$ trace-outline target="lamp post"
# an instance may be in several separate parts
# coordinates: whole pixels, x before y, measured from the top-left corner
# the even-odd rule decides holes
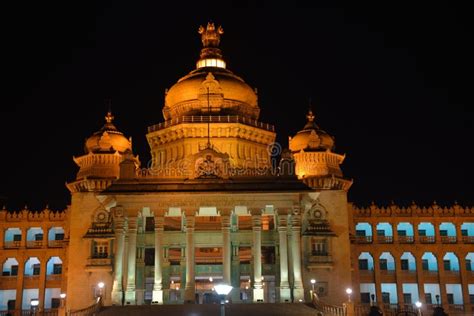
[[[32,315],[36,315],[39,304],[39,300],[37,299],[32,299],[30,302],[32,313]]]
[[[351,288],[347,288],[346,291],[347,296],[348,294],[348,302],[351,302],[351,298],[352,290]]]
[[[310,300],[311,300],[312,302],[313,298],[315,291],[315,285],[316,281],[315,279],[311,279],[310,282],[312,287]]]
[[[97,284],[98,290],[98,296],[101,300],[103,297],[103,290],[105,286],[104,282],[100,282]]]
[[[214,287],[214,288],[216,292],[219,296],[221,301],[220,304],[220,314],[221,316],[225,316],[225,299],[227,295],[231,292],[232,288],[232,286],[225,284],[219,284]]]
[[[422,316],[420,315],[422,315],[421,312],[422,303],[419,301],[418,300],[415,304],[416,308],[417,306],[418,315]]]

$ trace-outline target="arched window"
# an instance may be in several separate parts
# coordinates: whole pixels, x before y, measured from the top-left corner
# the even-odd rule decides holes
[[[356,234],[355,238],[356,242],[361,243],[368,243],[372,242],[372,228],[370,224],[366,222],[357,223],[357,224],[355,228],[356,230]]]
[[[64,237],[65,235],[63,227],[53,227],[49,229],[48,234],[48,243],[49,247],[61,247],[63,244]]]
[[[359,256],[358,261],[359,259],[359,270],[373,270],[374,268],[374,263],[373,258],[371,254],[367,252],[362,252]]]
[[[397,225],[397,227],[398,241],[402,243],[412,243],[414,240],[414,234],[413,225],[410,223],[406,222],[402,222]]]
[[[468,271],[474,271],[474,252],[469,252],[466,257],[465,259],[466,269]]]
[[[443,258],[443,262],[444,268],[446,271],[459,271],[459,261],[457,256],[452,252],[447,252]]]
[[[409,252],[404,252],[400,258],[401,270],[410,271],[416,271],[416,264],[415,257]]]
[[[461,225],[461,229],[462,239],[464,243],[474,243],[474,223],[472,222],[466,222]]]
[[[5,276],[16,276],[18,273],[18,265],[19,267],[18,261],[14,258],[7,258],[3,265],[2,275]]]
[[[26,261],[25,266],[24,275],[27,276],[32,276],[39,275],[40,273],[40,262],[38,258],[36,257],[31,257]]]
[[[395,271],[395,262],[394,258],[390,252],[384,252],[380,255],[379,260],[380,271],[381,270],[388,271]]]
[[[389,243],[393,242],[393,231],[392,226],[390,223],[384,222],[380,222],[382,223],[378,223],[376,228],[377,230],[377,241],[380,243]]]
[[[42,228],[38,227],[32,227],[27,230],[27,247],[32,248],[40,247],[42,246],[43,236],[43,232]]]
[[[4,244],[5,248],[16,248],[20,247],[20,245],[22,237],[22,233],[21,229],[17,228],[8,228],[5,232],[4,240]]]
[[[52,257],[48,260],[46,270],[47,268],[47,275],[53,275],[62,274],[62,261],[59,257],[55,256],[53,257]]]
[[[421,222],[423,223],[419,223],[418,227],[419,241],[422,243],[434,243],[435,241],[435,231],[434,226],[432,223],[428,222]]]
[[[449,222],[445,222],[440,224],[439,229],[440,237],[442,242],[445,243],[456,243],[456,228],[454,224]]]
[[[424,271],[438,271],[438,266],[437,259],[432,252],[425,252],[422,257],[422,267]]]

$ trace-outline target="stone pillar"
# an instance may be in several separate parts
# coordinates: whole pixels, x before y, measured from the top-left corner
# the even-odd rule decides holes
[[[403,287],[404,275],[405,275],[409,272],[407,271],[402,271],[401,268],[401,257],[403,253],[397,251],[393,251],[392,254],[394,256],[395,264],[395,269],[396,275],[395,273],[396,281],[397,302],[400,306],[404,306]]]
[[[261,250],[261,215],[252,215],[253,245],[253,260],[254,276],[253,287],[254,285],[253,294],[253,302],[263,302],[264,298],[264,292],[262,284],[262,273]]]
[[[0,249],[3,249],[4,245],[5,234],[5,230],[2,226],[0,229]],[[1,209],[0,211],[1,213]]]
[[[21,255],[16,257],[17,260],[19,264],[18,267],[18,273],[16,279],[16,294],[15,309],[21,311],[22,307],[23,291],[24,276],[25,260],[24,255]]]
[[[470,304],[469,285],[469,277],[468,272],[466,269],[466,259],[467,253],[463,251],[464,252],[460,252],[456,253],[459,259],[460,268],[461,282],[463,300],[463,304],[465,305]],[[460,238],[462,237],[457,237]]]
[[[304,300],[304,291],[302,279],[301,262],[301,217],[297,212],[291,216],[291,248],[293,264],[293,298],[294,302],[299,302],[299,300]]]
[[[382,308],[382,303],[383,305],[382,298],[382,292],[381,288],[382,280],[380,266],[380,257],[381,253],[377,252],[370,255],[373,255],[374,271],[375,294],[376,305],[377,305]]]
[[[194,228],[195,220],[194,216],[186,216],[186,283],[185,288],[184,299],[185,303],[195,303],[195,275],[194,266],[195,260],[194,255],[195,251],[194,247]]]
[[[114,226],[116,246],[114,260],[114,277],[112,291],[112,305],[122,305],[123,291],[123,282],[122,284],[123,276],[123,268],[124,246],[125,242],[124,225],[124,221],[123,217],[114,215]]]
[[[163,278],[162,271],[163,249],[163,243],[162,243],[164,227],[164,218],[162,217],[155,216],[154,220],[155,222],[155,248],[154,281],[153,294],[152,301],[156,304],[163,304]]]
[[[38,305],[39,310],[43,311],[44,310],[45,302],[45,288],[46,282],[47,266],[47,262],[48,258],[45,256],[39,258],[40,262],[40,266],[39,285],[38,283],[39,291],[39,298],[38,296],[39,303],[39,307]]]
[[[234,289],[231,294],[232,302],[240,302],[240,284],[241,286],[240,279],[240,265],[239,248],[239,244],[237,243],[232,243],[232,257],[231,278],[231,282]]]
[[[291,292],[289,287],[288,274],[288,258],[287,235],[287,215],[279,216],[278,232],[279,236],[279,246],[280,268],[280,302],[291,302]]]
[[[422,260],[423,251],[417,251],[415,254],[416,265],[417,283],[418,285],[419,301],[426,305],[425,299],[424,282],[425,284],[424,278],[424,274]]]
[[[136,304],[136,287],[135,283],[136,269],[136,253],[137,247],[136,243],[137,235],[137,217],[130,217],[128,220],[128,261],[127,286],[125,296],[126,304],[130,304],[132,305]]]
[[[228,215],[221,216],[222,220],[222,226],[223,248],[223,283],[230,285],[231,283],[231,249],[230,226],[230,216]]]
[[[447,307],[448,305],[446,286],[446,273],[445,271],[443,257],[445,253],[443,251],[439,251],[435,253],[435,255],[438,261],[439,287],[440,285],[440,296],[441,294],[440,301],[441,305]],[[439,238],[439,226],[440,225],[436,224],[438,228],[436,230],[436,238]],[[436,303],[436,299],[434,298],[433,298],[435,303]]]

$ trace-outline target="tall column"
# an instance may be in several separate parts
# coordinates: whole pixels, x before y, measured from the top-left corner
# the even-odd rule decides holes
[[[18,273],[16,279],[16,294],[15,309],[18,310],[22,310],[23,290],[24,278],[25,258],[24,254],[19,254],[16,258],[19,264],[18,267]]]
[[[280,268],[280,302],[291,302],[291,292],[289,287],[288,276],[288,264],[287,229],[287,219],[286,215],[282,215],[278,217],[279,221],[278,227],[279,241],[279,246]]]
[[[295,212],[291,217],[291,246],[293,265],[293,275],[294,279],[293,286],[293,296],[294,302],[299,302],[300,300],[304,300],[304,291],[302,279],[301,264],[301,235],[300,237],[301,229],[301,216]]]
[[[39,258],[40,262],[40,271],[38,287],[39,287],[39,298],[38,296],[39,302],[39,306],[37,307],[41,310],[44,310],[45,302],[45,291],[47,268],[47,260],[48,260],[46,256],[43,256]]]
[[[383,302],[382,299],[382,292],[381,288],[382,280],[380,266],[380,257],[381,253],[379,252],[373,252],[375,253],[370,253],[373,255],[374,271],[375,295],[375,298],[376,302],[379,307],[382,307]]]
[[[261,215],[252,215],[253,245],[253,256],[254,276],[253,287],[254,285],[253,294],[253,302],[263,302],[264,298],[264,292],[262,284],[262,273],[261,250]]]
[[[122,284],[123,276],[123,268],[124,246],[125,242],[124,225],[124,221],[123,217],[114,217],[114,226],[116,245],[115,255],[114,262],[114,277],[112,291],[112,305],[122,305],[123,291],[123,282]]]
[[[465,305],[470,304],[469,287],[469,277],[466,268],[466,259],[467,253],[463,251],[461,252],[457,252],[456,255],[458,256],[459,260],[460,267],[461,283],[462,290],[463,304]],[[462,237],[457,237],[460,238]]]
[[[399,306],[403,306],[404,302],[403,291],[403,283],[404,277],[407,273],[407,271],[402,271],[401,268],[401,257],[403,253],[397,251],[393,251],[392,254],[394,256],[395,264],[396,287],[397,297],[397,302]]]
[[[222,226],[223,248],[223,283],[230,285],[231,283],[231,249],[230,226],[230,216],[228,215],[221,216],[222,220]]]
[[[195,251],[194,247],[194,228],[195,220],[194,216],[186,216],[186,283],[185,288],[184,299],[185,303],[195,303],[195,275],[194,266],[195,260],[194,255]]]
[[[135,284],[136,264],[136,251],[137,247],[136,243],[137,235],[137,217],[130,217],[128,220],[128,262],[127,285],[126,292],[125,296],[126,304],[136,305],[136,291],[135,293],[136,288]]]
[[[163,245],[162,243],[164,227],[164,218],[162,217],[155,216],[154,220],[155,222],[155,248],[154,281],[153,294],[152,301],[156,304],[163,304],[163,278],[162,271],[163,249]]]
[[[418,249],[415,253],[417,276],[418,291],[419,297],[419,301],[423,303],[424,304],[426,304],[425,299],[424,285],[425,281],[424,280],[424,273],[423,269],[422,258],[423,252],[419,250]]]

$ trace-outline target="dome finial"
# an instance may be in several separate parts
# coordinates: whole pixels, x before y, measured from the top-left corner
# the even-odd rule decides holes
[[[308,123],[310,123],[314,122],[315,117],[312,110],[313,106],[312,105],[312,99],[313,98],[309,97],[308,114],[306,115]]]
[[[107,124],[111,124],[114,119],[114,117],[112,113],[111,104],[111,99],[106,99],[106,103],[108,106],[108,111],[106,117],[105,115],[105,120]]]
[[[222,26],[219,26],[217,29],[214,24],[215,23],[209,22],[208,23],[205,29],[203,26],[199,26],[198,33],[201,34],[201,40],[204,47],[218,47],[220,42],[220,37],[224,32]]]

